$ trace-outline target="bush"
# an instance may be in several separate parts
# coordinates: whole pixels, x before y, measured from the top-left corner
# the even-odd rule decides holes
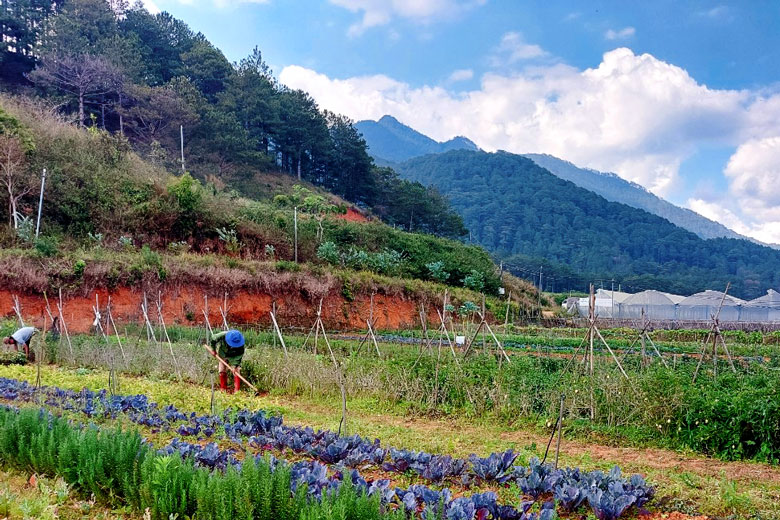
[[[445,265],[443,261],[437,261],[435,262],[431,262],[426,264],[430,279],[443,283],[446,283],[450,276],[450,273],[445,270]]]
[[[369,261],[369,264],[372,270],[380,274],[389,275],[395,275],[400,273],[403,260],[402,254],[394,250],[386,250],[379,253],[373,254]]]
[[[55,257],[58,253],[58,240],[54,237],[47,237],[39,237],[35,242],[35,247],[37,254],[43,257]]]
[[[319,246],[317,250],[317,257],[321,260],[331,265],[338,265],[340,261],[340,257],[338,249],[335,243],[330,241],[326,241]]]
[[[370,264],[370,255],[365,251],[351,247],[344,255],[344,263],[346,267],[356,270],[365,270],[369,268]]]
[[[82,259],[78,259],[74,264],[73,269],[73,273],[76,278],[80,278],[83,276],[86,266],[86,262]]]
[[[482,292],[485,287],[485,277],[483,273],[476,270],[472,270],[463,280],[464,287],[468,288],[477,292]]]

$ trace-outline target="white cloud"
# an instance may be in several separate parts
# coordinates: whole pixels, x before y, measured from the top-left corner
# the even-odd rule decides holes
[[[237,7],[243,4],[265,4],[270,2],[270,0],[210,0],[205,3],[213,3],[214,6],[221,9]],[[162,11],[153,0],[141,0],[144,6],[151,14],[156,14]],[[189,5],[193,5],[197,3],[202,3],[201,0],[177,0],[179,4]]]
[[[414,87],[383,75],[336,79],[296,65],[282,69],[279,80],[292,87],[309,91],[322,107],[359,119],[376,119],[388,114],[440,141],[465,134],[483,149],[552,154],[582,166],[614,172],[664,197],[679,188],[679,166],[703,146],[733,146],[736,150],[724,173],[731,183],[727,198],[720,194],[692,198],[688,205],[694,210],[715,215],[717,220],[734,229],[763,241],[780,242],[780,132],[776,121],[780,120],[780,93],[712,89],[698,83],[683,69],[646,54],[638,55],[624,47],[605,53],[599,66],[583,70],[560,63],[527,66],[518,72],[492,72],[482,76],[479,87],[468,91],[456,91],[440,86]]]
[[[483,75],[479,89],[457,94],[440,87],[413,87],[385,76],[370,76],[336,80],[301,67],[286,67],[280,74],[281,81],[289,86],[308,90],[323,107],[346,114],[355,119],[377,118],[389,113],[437,139],[447,139],[456,135],[468,135],[483,149],[549,153],[584,166],[615,172],[660,194],[669,193],[676,183],[680,162],[693,153],[698,142],[720,140],[733,133],[734,117],[741,111],[746,95],[740,92],[711,90],[697,83],[683,70],[648,55],[635,55],[628,49],[618,49],[605,54],[602,63],[597,68],[580,70],[560,63],[524,69],[521,74],[505,75],[494,73]]]
[[[149,13],[153,14],[157,14],[161,12],[160,8],[157,6],[153,0],[142,0],[142,3],[144,7]]]
[[[490,58],[491,65],[498,67],[514,64],[518,62],[548,56],[548,53],[538,45],[525,42],[522,35],[517,32],[509,32],[504,34],[499,45],[494,50]]]
[[[271,0],[214,0],[215,5],[220,8],[236,7],[242,4],[266,4]],[[192,0],[185,0],[190,1]]]
[[[725,5],[719,5],[712,8],[698,12],[698,15],[709,18],[720,18],[728,14],[728,7]]]
[[[348,33],[351,36],[359,36],[367,29],[387,24],[395,18],[402,18],[421,23],[428,23],[438,19],[451,17],[476,6],[482,5],[488,0],[329,0],[333,4],[345,8],[356,13],[363,13],[360,21],[350,26]]]
[[[451,73],[448,79],[450,83],[465,81],[472,79],[474,75],[473,69],[457,69]]]
[[[739,216],[725,205],[727,201],[720,201],[714,202],[694,198],[688,200],[686,205],[692,210],[710,219],[720,223],[742,235],[747,236],[768,244],[780,244],[780,221],[760,221]]]
[[[612,41],[626,39],[634,36],[636,32],[634,27],[629,26],[619,30],[615,30],[611,29],[607,30],[604,35],[605,39]]]

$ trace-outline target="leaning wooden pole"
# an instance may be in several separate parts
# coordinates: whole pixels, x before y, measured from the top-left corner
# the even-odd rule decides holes
[[[67,327],[64,317],[63,313],[63,309],[62,294],[61,288],[59,288],[59,298],[57,303],[57,307],[59,316],[66,338],[68,344],[69,350],[71,357],[71,361],[75,361],[75,359],[72,344]]]

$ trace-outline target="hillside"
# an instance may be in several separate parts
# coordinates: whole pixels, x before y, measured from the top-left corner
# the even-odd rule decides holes
[[[128,148],[126,141],[105,131],[80,129],[52,115],[36,102],[0,96],[0,145],[23,141],[27,149],[16,164],[18,187],[27,186],[33,189],[17,199],[18,226],[0,226],[0,282],[5,303],[0,310],[8,314],[12,293],[32,295],[62,291],[67,298],[91,298],[94,291],[114,291],[115,296],[131,294],[188,291],[200,296],[189,302],[175,301],[183,317],[182,305],[199,305],[203,295],[245,295],[235,303],[235,309],[246,308],[246,320],[267,318],[267,305],[277,298],[299,303],[286,309],[287,322],[304,323],[317,300],[325,297],[331,327],[355,326],[348,309],[362,309],[374,293],[389,307],[407,311],[405,321],[386,321],[387,325],[411,324],[419,318],[414,307],[421,302],[432,310],[448,285],[454,301],[478,301],[482,296],[463,285],[495,294],[499,282],[497,269],[486,250],[426,234],[405,232],[377,221],[355,222],[343,219],[344,202],[306,182],[269,194],[264,202],[241,197],[232,189],[212,183],[204,184],[188,174],[174,175]],[[515,304],[527,309],[537,305],[532,286],[505,276],[504,285],[514,288]],[[37,211],[38,173],[44,166],[48,170],[40,238],[35,238],[33,217]],[[298,205],[297,264],[293,208]],[[8,205],[0,205],[0,220],[9,223]],[[481,282],[479,286],[467,281],[468,276]],[[491,296],[489,306],[500,305]]]
[[[617,202],[641,209],[666,219],[676,225],[694,233],[703,238],[729,238],[753,240],[736,232],[689,209],[676,206],[653,194],[640,185],[625,180],[615,174],[579,167],[569,162],[547,154],[523,154],[540,166],[561,178],[601,196],[610,201]],[[385,116],[378,121],[361,121],[355,124],[356,129],[360,131],[368,146],[368,150],[378,164],[385,166],[393,166],[398,162],[430,154],[443,153],[450,150],[478,150],[477,146],[466,137],[457,137],[445,143],[439,143],[403,124],[390,116]]]
[[[259,200],[268,200],[278,190],[290,189],[294,183],[314,185],[381,218],[389,224],[457,239],[466,233],[461,220],[436,191],[401,179],[391,170],[378,168],[366,151],[366,143],[348,118],[320,109],[310,94],[279,84],[258,48],[235,64],[205,37],[168,13],[151,14],[139,3],[75,0],[55,2],[46,1],[40,6],[36,3],[15,3],[8,15],[13,35],[4,33],[9,25],[0,26],[0,91],[40,98],[53,111],[65,116],[79,126],[119,138],[142,158],[167,171],[187,171],[197,180]],[[14,46],[1,44],[6,40],[18,42]]]
[[[582,288],[588,280],[615,278],[625,289],[638,290],[649,288],[687,294],[708,288],[723,289],[730,280],[735,295],[745,298],[760,296],[769,287],[780,285],[780,252],[744,240],[722,239],[704,240],[658,216],[604,198],[557,177],[525,157],[502,152],[496,153],[453,151],[443,154],[416,158],[399,165],[399,170],[406,178],[437,186],[459,209],[475,241],[505,260],[515,272],[537,271],[542,264],[546,274],[557,280],[559,289]]]
[[[749,239],[689,209],[676,206],[653,194],[638,184],[627,181],[614,174],[579,167],[567,161],[545,154],[523,154],[528,158],[557,176],[595,193],[610,201],[622,203],[646,211],[664,218],[676,225],[694,233],[704,239],[719,238]]]
[[[478,150],[477,146],[466,137],[459,136],[444,142],[438,142],[403,124],[391,116],[386,115],[377,121],[366,120],[357,122],[354,126],[362,135],[368,144],[368,151],[378,163],[385,165],[406,160],[415,157],[429,154],[442,153],[452,150]]]

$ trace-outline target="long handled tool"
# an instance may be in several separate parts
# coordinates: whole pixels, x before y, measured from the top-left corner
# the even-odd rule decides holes
[[[230,371],[237,377],[243,381],[246,385],[254,390],[258,394],[260,393],[258,389],[253,385],[246,380],[236,369],[231,366],[224,360],[212,349],[208,345],[203,345],[204,349],[205,349]]]

